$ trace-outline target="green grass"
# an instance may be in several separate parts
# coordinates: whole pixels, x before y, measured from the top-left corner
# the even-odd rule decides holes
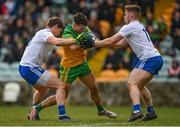
[[[180,125],[180,108],[166,107],[160,107],[155,109],[158,113],[159,118],[155,120],[151,121],[145,122],[138,121],[129,123],[130,122],[126,122],[130,114],[130,107],[107,107],[107,109],[110,109],[118,114],[118,117],[115,119],[111,119],[103,117],[100,117],[96,115],[96,110],[95,106],[89,106],[91,107],[83,106],[69,106],[66,108],[69,115],[77,121],[73,122],[62,122],[58,120],[57,115],[57,111],[56,106],[49,108],[43,110],[40,115],[42,120],[38,121],[28,121],[26,117],[29,107],[21,106],[0,106],[0,125],[3,126],[13,126],[11,125],[18,126],[82,126],[133,126],[167,126]],[[145,112],[145,109],[142,110]]]

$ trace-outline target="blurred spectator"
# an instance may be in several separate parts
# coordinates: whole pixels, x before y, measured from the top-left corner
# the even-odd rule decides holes
[[[80,9],[79,0],[68,0],[69,5],[68,3],[68,9],[70,13],[74,14],[80,11]]]
[[[147,9],[151,10],[149,11],[154,14],[155,2],[155,0],[128,0],[129,1],[126,3],[130,4],[137,4],[141,6],[142,14],[145,18],[147,11]]]
[[[111,29],[111,25],[108,21],[104,20],[102,20],[99,22],[100,30],[100,31],[103,37],[105,38],[109,37]]]
[[[176,48],[180,50],[180,10],[178,9],[176,9],[173,14],[172,22],[171,31],[171,35],[173,38],[173,49]]]
[[[168,68],[168,77],[179,77],[180,79],[180,67],[178,61],[174,59],[172,62],[171,66]]]
[[[173,40],[173,46],[174,50],[176,47],[179,51],[180,49],[180,28],[178,28],[177,30],[176,28],[175,34]]]
[[[27,1],[18,0],[18,1],[11,0],[8,0],[4,1],[0,1],[0,52],[0,61],[2,61],[10,63],[17,61],[19,61],[24,51],[25,47],[28,44],[30,37],[35,33],[33,32],[45,25],[45,20],[51,16],[51,12],[49,8],[50,4],[49,0],[45,1],[44,0],[40,0],[36,1],[37,0],[31,1],[27,0]]]
[[[167,51],[167,55],[172,56],[170,57],[175,58],[177,54],[176,55],[176,51],[172,48],[171,48]]]
[[[114,0],[106,0],[108,1],[104,1],[100,8],[101,12],[100,10],[99,16],[100,20],[106,20],[110,22],[112,25],[114,23],[115,19],[115,17],[116,5]]]
[[[178,10],[176,10],[173,14],[172,21],[171,32],[171,36],[174,38],[176,35],[176,29],[180,29],[180,11]]]
[[[115,50],[114,49],[110,49],[107,56],[106,56],[104,64],[103,69],[110,69],[117,70],[118,68],[118,57],[116,53],[115,55]]]
[[[158,47],[160,42],[160,31],[158,22],[154,17],[153,13],[149,12],[147,14],[147,18],[144,18],[143,21],[142,21],[145,26],[147,30],[150,35],[150,37],[153,43],[156,47]]]
[[[163,41],[167,34],[167,25],[163,16],[162,16],[158,18],[158,22],[160,37],[160,41]]]
[[[131,67],[130,62],[130,57],[128,53],[129,52],[125,52],[123,57],[121,61],[120,62],[122,63],[122,67],[128,69],[129,71]]]
[[[22,37],[21,39],[19,34],[14,34],[13,42],[14,40],[13,44],[14,42],[15,45],[13,49],[12,50],[14,59],[15,57],[14,61],[20,61],[25,49],[25,45],[23,43],[23,39]]]

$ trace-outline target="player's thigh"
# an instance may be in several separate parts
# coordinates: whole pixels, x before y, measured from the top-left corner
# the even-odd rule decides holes
[[[87,75],[82,77],[79,77],[79,79],[80,79],[83,84],[84,82],[84,86],[85,84],[88,88],[92,88],[96,87],[96,83],[94,74],[91,72]]]
[[[45,71],[39,79],[38,78],[37,85],[35,86],[39,86],[49,88],[53,88],[58,89],[56,88],[64,87],[65,84],[54,75],[50,74],[50,72],[46,71]]]
[[[146,71],[141,69],[136,69],[135,67],[131,73],[128,81],[128,85],[135,85],[140,89],[142,89],[145,85],[147,83],[153,78],[153,75],[150,73]]]
[[[45,86],[49,88],[54,88],[65,87],[65,83],[60,80],[55,76],[54,75],[50,75],[50,77]]]
[[[35,92],[33,93],[37,94],[46,95],[44,94],[48,92],[47,91],[50,89],[45,86],[39,85],[37,84],[34,86]]]

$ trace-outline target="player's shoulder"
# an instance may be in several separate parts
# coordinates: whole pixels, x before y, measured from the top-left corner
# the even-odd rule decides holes
[[[63,34],[72,34],[73,33],[73,29],[72,24],[68,24],[65,28]]]
[[[123,26],[122,29],[134,30],[135,29],[140,29],[144,26],[138,21],[133,21],[135,22],[132,22],[128,24]]]
[[[129,31],[134,29],[134,26],[129,23],[130,24],[123,25],[120,30],[121,31]]]
[[[63,34],[64,39],[65,38],[70,37],[74,37],[75,32],[74,31],[72,25],[73,24],[68,24],[65,28]]]
[[[51,29],[45,28],[43,29],[42,29],[36,32],[36,33],[33,38],[33,41],[40,41],[41,42],[42,40],[44,43],[49,36],[54,36],[52,32],[49,30]]]
[[[42,29],[35,33],[37,34],[41,36],[41,35],[52,34],[52,32],[47,28],[43,28],[45,29]]]
[[[72,24],[68,24],[68,26],[67,24],[64,30],[72,30]]]
[[[136,29],[141,28],[145,26],[139,21],[135,21],[131,23],[130,22],[130,27],[136,28],[138,28]]]

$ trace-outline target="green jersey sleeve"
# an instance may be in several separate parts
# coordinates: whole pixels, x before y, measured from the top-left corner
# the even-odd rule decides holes
[[[65,28],[63,34],[63,38],[75,38],[75,34],[71,24],[68,24]]]

